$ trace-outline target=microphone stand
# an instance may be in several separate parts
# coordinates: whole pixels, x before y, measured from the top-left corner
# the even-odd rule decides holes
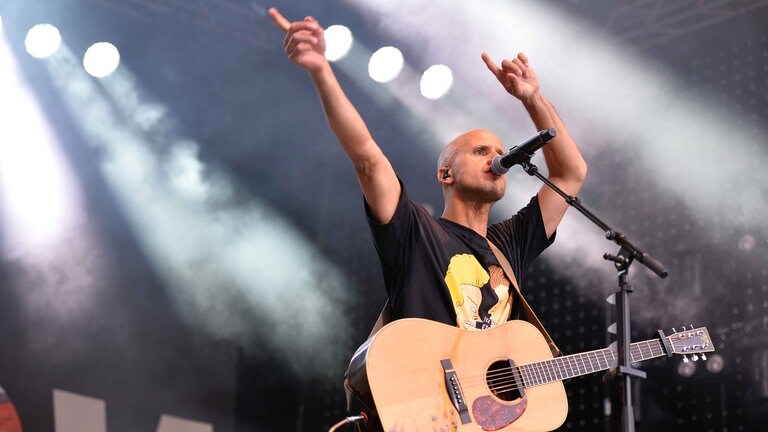
[[[616,256],[608,253],[603,254],[604,259],[613,262],[618,274],[619,290],[616,294],[617,324],[618,366],[610,371],[606,376],[609,380],[621,376],[622,410],[621,423],[623,432],[634,432],[635,428],[634,411],[632,403],[631,377],[643,378],[647,377],[645,372],[632,367],[630,348],[631,340],[629,294],[634,290],[629,283],[628,273],[630,265],[636,260],[643,264],[661,278],[666,278],[668,273],[661,264],[635,245],[622,233],[613,229],[581,204],[580,198],[570,196],[538,172],[538,168],[530,162],[530,158],[520,163],[525,172],[536,177],[562,197],[568,204],[576,209],[604,231],[606,238],[621,247]]]

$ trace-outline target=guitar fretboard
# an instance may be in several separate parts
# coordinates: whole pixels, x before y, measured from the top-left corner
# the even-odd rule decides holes
[[[518,365],[525,387],[531,387],[559,380],[563,380],[608,369],[615,366],[618,361],[618,354],[607,348],[578,354],[570,355],[533,363]],[[666,354],[660,340],[655,340],[633,343],[630,346],[631,362],[637,362],[661,356]]]

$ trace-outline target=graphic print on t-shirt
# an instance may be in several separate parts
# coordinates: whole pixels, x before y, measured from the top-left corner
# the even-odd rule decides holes
[[[458,327],[468,330],[480,330],[490,328],[508,320],[510,308],[509,283],[501,268],[493,265],[486,271],[473,254],[458,254],[451,257],[444,279],[449,289],[456,314]]]

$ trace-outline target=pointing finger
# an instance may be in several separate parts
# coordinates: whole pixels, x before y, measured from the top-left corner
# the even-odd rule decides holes
[[[282,16],[276,8],[269,8],[268,12],[274,24],[280,29],[287,32],[290,26],[290,22],[286,18]]]
[[[483,60],[488,68],[496,77],[500,79],[501,77],[501,71],[497,64],[493,61],[487,53],[483,52],[481,56]]]

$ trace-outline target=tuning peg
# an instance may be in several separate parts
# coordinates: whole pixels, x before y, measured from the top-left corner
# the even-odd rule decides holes
[[[706,354],[702,353],[701,355],[701,359],[705,361],[707,360]]]
[[[674,328],[672,328],[673,333],[677,333],[677,330]]]
[[[693,354],[692,357],[692,361],[694,361],[695,362],[699,360],[699,358],[698,354]]]
[[[683,363],[688,363],[690,361],[688,357],[685,355],[683,355],[682,359]]]

